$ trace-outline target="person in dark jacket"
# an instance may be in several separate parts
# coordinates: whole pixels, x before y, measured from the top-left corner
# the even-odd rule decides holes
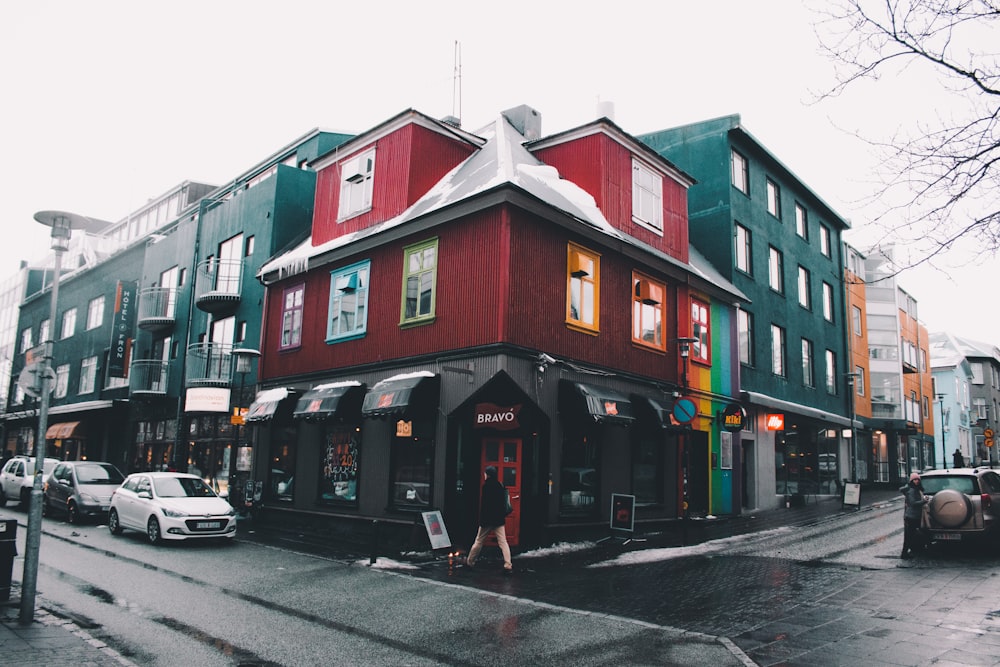
[[[964,458],[960,450],[957,447],[953,455],[953,461],[954,467],[959,468],[964,467]]]
[[[512,572],[511,555],[505,532],[506,508],[506,490],[497,478],[497,468],[493,466],[486,466],[484,475],[485,479],[482,489],[480,508],[480,525],[476,539],[469,551],[467,559],[467,565],[473,567],[488,536],[491,532],[496,536],[497,542],[503,556],[505,573]]]
[[[904,512],[904,538],[901,556],[902,560],[911,558],[915,550],[924,546],[923,542],[919,533],[923,511],[928,502],[923,493],[919,472],[912,472],[906,486],[900,488],[900,492],[904,494],[905,505]]]

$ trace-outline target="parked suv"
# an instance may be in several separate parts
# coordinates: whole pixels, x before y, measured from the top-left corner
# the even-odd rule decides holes
[[[55,512],[65,515],[69,523],[78,523],[84,518],[101,518],[107,515],[110,505],[111,496],[124,480],[124,475],[111,463],[84,461],[65,461],[58,464],[46,480],[43,495],[43,514],[48,517]]]
[[[942,470],[934,470],[921,473],[921,481],[924,492],[929,497],[929,526],[925,527],[925,532],[932,541],[966,541],[976,539],[990,539],[1000,544],[1000,474],[988,468],[958,468]]]
[[[35,465],[35,457],[17,455],[8,460],[0,471],[0,507],[5,507],[9,499],[17,500],[23,508],[27,509],[34,483]],[[43,463],[42,478],[45,479],[59,462],[58,459],[45,458]]]

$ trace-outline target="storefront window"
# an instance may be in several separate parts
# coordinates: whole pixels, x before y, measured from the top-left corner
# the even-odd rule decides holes
[[[599,464],[597,444],[589,437],[567,435],[564,440],[562,450],[562,466],[560,476],[560,511],[564,513],[590,513],[596,510],[596,501],[598,496]]]
[[[272,456],[268,472],[268,497],[272,500],[291,502],[294,497],[296,456],[295,438],[296,434],[295,429],[287,428],[281,428],[271,447]]]
[[[429,438],[405,437],[395,436],[391,445],[392,491],[392,505],[398,508],[421,508],[430,507],[431,477],[433,454],[433,440]]]
[[[357,486],[359,463],[360,433],[357,428],[331,427],[326,434],[325,447],[321,453],[322,459],[320,467],[319,492],[318,500],[322,503],[355,503],[357,499]]]
[[[662,459],[663,443],[651,437],[639,437],[633,447],[632,470],[632,492],[637,504],[656,504],[662,502]]]
[[[228,493],[230,473],[230,460],[232,427],[228,421],[228,417],[210,416],[192,418],[189,428],[189,457],[187,463],[187,471],[200,477],[218,493]]]
[[[835,429],[810,429],[799,431],[776,432],[776,486],[778,494],[794,495],[836,494],[837,490],[838,470],[838,443],[839,431]]]

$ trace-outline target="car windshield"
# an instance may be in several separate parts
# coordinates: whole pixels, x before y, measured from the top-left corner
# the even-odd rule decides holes
[[[153,483],[157,496],[162,498],[177,497],[215,497],[215,492],[200,479],[191,477],[165,477],[154,479]]]
[[[925,493],[933,494],[943,490],[950,489],[958,491],[964,494],[974,495],[979,493],[978,486],[976,478],[969,476],[924,476],[921,480],[921,484]]]
[[[112,465],[88,464],[76,466],[76,474],[79,484],[106,484],[117,485],[122,483],[124,478],[120,471]]]

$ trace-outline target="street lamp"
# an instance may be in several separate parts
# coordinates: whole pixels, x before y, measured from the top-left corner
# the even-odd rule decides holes
[[[237,410],[234,410],[235,433],[234,444],[230,453],[229,484],[229,501],[238,512],[237,506],[241,500],[245,505],[245,498],[239,498],[238,491],[238,482],[237,467],[239,459],[240,439],[243,424],[245,419],[243,410],[245,379],[250,372],[253,359],[262,356],[259,350],[248,348],[235,348],[230,352],[235,359],[234,371],[240,376],[239,392],[237,396]]]
[[[940,421],[941,429],[942,463],[941,465],[942,469],[947,467],[945,462],[946,460],[947,452],[945,440],[945,421],[944,402],[945,396],[943,393],[935,395],[938,400],[941,417],[941,423]]]
[[[73,230],[78,229],[87,232],[97,232],[107,227],[108,223],[71,213],[60,211],[40,211],[33,214],[36,221],[51,228],[51,248],[54,252],[54,264],[50,302],[49,331],[49,340],[43,341],[44,347],[39,374],[41,386],[33,484],[30,497],[23,571],[19,621],[26,626],[33,621],[36,591],[42,515],[42,476],[46,451],[46,436],[49,406],[51,361],[53,354],[52,334],[56,330],[58,292],[61,269],[62,255],[66,250]]]
[[[851,483],[857,483],[857,434],[856,423],[857,419],[856,410],[856,398],[857,394],[856,383],[861,374],[856,372],[846,373],[846,375],[850,394],[851,404],[850,453],[851,461],[850,469],[851,473]]]
[[[688,536],[688,526],[690,518],[690,510],[689,505],[690,501],[689,486],[690,462],[690,438],[685,438],[678,433],[678,438],[681,442],[682,452],[682,543],[687,546]],[[688,366],[691,348],[691,344],[700,341],[696,337],[681,337],[674,340],[678,343],[682,364],[682,389],[686,392],[688,388]]]

